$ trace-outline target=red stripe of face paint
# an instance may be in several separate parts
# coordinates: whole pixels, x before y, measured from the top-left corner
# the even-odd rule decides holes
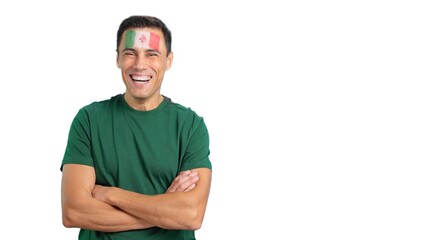
[[[160,38],[159,36],[151,32],[150,34],[150,38],[149,47],[156,50],[159,50]]]

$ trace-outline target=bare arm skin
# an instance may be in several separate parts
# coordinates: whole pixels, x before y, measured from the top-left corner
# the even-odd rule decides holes
[[[172,192],[169,188],[168,193],[151,196],[152,195],[145,195],[129,191],[114,187],[108,187],[96,185],[93,194],[95,198],[117,207],[130,214],[144,220],[148,223],[166,229],[179,229],[196,230],[201,227],[207,204],[211,182],[211,170],[207,168],[198,168],[190,171],[198,173],[197,182],[191,191]],[[178,178],[177,182],[181,181]]]
[[[89,166],[76,164],[64,164],[63,169],[61,194],[62,206],[62,215],[64,227],[75,227],[94,230],[98,231],[111,232],[140,229],[148,228],[154,226],[143,219],[139,218],[113,206],[97,199],[93,197],[92,192],[95,187],[95,180],[96,178],[94,168]],[[177,191],[190,191],[197,179],[186,175],[190,174],[181,173],[170,186]]]
[[[182,192],[182,191],[186,192],[191,190],[195,187],[198,180],[199,179],[197,171],[185,170],[187,171],[182,171],[174,180],[167,190],[167,192],[178,192],[176,191]]]

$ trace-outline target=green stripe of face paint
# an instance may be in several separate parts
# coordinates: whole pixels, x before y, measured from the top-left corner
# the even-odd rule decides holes
[[[131,48],[135,47],[134,46],[134,41],[136,34],[136,32],[132,30],[126,32],[125,37],[124,49]]]

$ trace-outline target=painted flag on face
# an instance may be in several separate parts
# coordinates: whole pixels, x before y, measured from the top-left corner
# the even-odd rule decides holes
[[[152,49],[159,50],[160,37],[156,34],[151,32],[141,31],[135,31],[131,30],[126,32],[125,39],[125,49],[128,48],[137,48]]]

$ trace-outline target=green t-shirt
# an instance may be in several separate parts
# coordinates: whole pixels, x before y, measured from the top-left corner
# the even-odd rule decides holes
[[[90,104],[79,110],[71,125],[67,145],[61,167],[68,163],[89,165],[95,168],[97,185],[113,186],[140,193],[151,195],[165,193],[173,180],[181,171],[196,168],[212,168],[209,158],[209,137],[207,129],[202,117],[198,116],[193,110],[173,102],[167,96],[158,107],[149,111],[139,111],[132,109],[125,101],[122,93],[107,100]],[[79,236],[80,240],[89,239],[195,239],[194,231],[186,230],[168,230],[154,227],[148,229],[110,233],[106,233],[81,229]]]

